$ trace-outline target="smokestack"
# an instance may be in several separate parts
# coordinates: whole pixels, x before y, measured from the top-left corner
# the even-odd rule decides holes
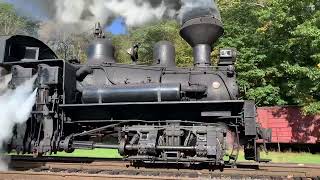
[[[210,56],[212,49],[211,45],[217,41],[223,34],[224,31],[222,23],[220,20],[211,15],[204,15],[202,16],[196,16],[190,19],[183,21],[184,23],[181,28],[180,33],[181,37],[193,48],[194,64],[197,67],[206,67],[211,65],[211,60]]]

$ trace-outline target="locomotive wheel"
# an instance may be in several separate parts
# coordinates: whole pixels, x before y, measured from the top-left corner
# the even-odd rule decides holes
[[[126,155],[125,151],[125,147],[127,143],[127,140],[124,138],[123,138],[120,140],[118,152],[121,156],[125,156]]]

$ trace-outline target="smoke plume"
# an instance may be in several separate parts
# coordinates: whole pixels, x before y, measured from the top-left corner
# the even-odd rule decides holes
[[[12,3],[25,14],[29,14],[29,16],[45,16],[45,20],[41,23],[40,36],[43,40],[67,33],[77,33],[89,31],[93,26],[94,23],[98,21],[106,26],[112,22],[115,18],[119,17],[123,18],[128,28],[133,27],[140,26],[146,23],[157,21],[165,18],[170,19],[176,19],[181,22],[191,16],[196,16],[200,14],[209,14],[213,15],[217,18],[221,18],[215,3],[213,0],[28,0],[28,4],[32,4],[31,8],[27,6],[25,0],[11,0]]]
[[[0,150],[3,151],[5,143],[9,141],[12,136],[12,132],[15,124],[21,124],[27,121],[31,112],[36,99],[37,90],[34,90],[33,86],[36,76],[26,81],[15,89],[8,88],[8,83],[11,81],[12,75],[7,75],[0,79],[0,87],[2,88],[0,91],[0,113],[1,117],[0,124],[1,129],[0,134]],[[5,162],[1,160],[4,159],[0,157],[0,165],[0,170],[6,170],[7,166]]]
[[[9,82],[10,82],[12,78],[12,74],[8,74],[10,75],[6,75],[2,77],[0,77],[0,98],[2,94],[7,90]]]

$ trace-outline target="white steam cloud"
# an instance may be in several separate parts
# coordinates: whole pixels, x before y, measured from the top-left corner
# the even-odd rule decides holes
[[[16,124],[21,124],[27,121],[29,117],[36,100],[37,89],[35,90],[33,89],[33,85],[35,81],[36,76],[26,81],[15,89],[8,88],[8,84],[11,80],[12,76],[11,74],[0,78],[0,125],[1,129],[0,134],[0,150],[4,151],[4,145],[12,136],[13,129]],[[3,159],[4,158],[0,158],[0,170],[6,170],[7,166]]]
[[[165,18],[170,19],[175,19],[182,21],[185,16],[194,11],[210,13],[220,19],[220,15],[214,0],[28,0],[27,4],[32,6],[32,12],[28,11],[25,0],[11,0],[16,7],[30,16],[38,17],[40,13],[43,17],[44,12],[46,12],[46,17],[41,26],[40,32],[39,32],[41,39],[45,40],[61,35],[61,33],[78,33],[90,30],[95,22],[100,22],[105,25],[108,25],[115,17],[122,17],[129,28],[139,26],[143,24],[160,20]]]
[[[50,2],[55,4],[51,5],[55,8],[55,14],[48,15],[54,18],[42,24],[39,34],[42,39],[45,40],[54,37],[61,36],[61,32],[65,33],[72,32],[78,33],[81,32],[85,32],[92,29],[94,23],[99,21],[104,25],[111,23],[114,18],[119,17],[123,18],[127,27],[136,27],[153,21],[157,21],[165,17],[168,18],[174,18],[177,14],[175,2],[173,3],[169,1],[166,2],[162,0],[90,0],[54,0]]]
[[[150,3],[147,2],[149,1],[142,1],[141,4],[138,4],[134,1],[124,1],[112,0],[109,2],[104,2],[104,6],[109,10],[110,10],[117,15],[124,17],[127,26],[139,26],[144,24],[153,20],[159,20],[163,18],[167,8],[163,2],[157,7],[152,7]],[[176,14],[169,14],[169,16],[173,16]]]

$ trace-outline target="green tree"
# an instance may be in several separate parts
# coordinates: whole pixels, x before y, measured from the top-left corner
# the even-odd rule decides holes
[[[317,65],[319,64],[320,40],[319,20],[320,6],[319,1],[315,0],[295,1],[297,0],[276,0],[254,1],[251,0],[233,1],[220,0],[220,7],[222,7],[222,16],[224,21],[226,33],[224,38],[220,42],[219,46],[227,46],[236,47],[240,54],[237,64],[238,78],[242,95],[246,99],[254,99],[259,106],[268,105],[282,105],[287,104],[305,106],[306,113],[314,113],[320,110],[318,105],[319,97],[319,85],[320,71]]]
[[[82,63],[86,63],[87,59],[86,51],[88,46],[90,43],[94,38],[93,34],[91,32],[87,32],[76,34],[64,34],[63,32],[58,36],[56,36],[48,39],[46,43],[53,49],[59,58],[67,60],[72,60],[76,59],[80,61]]]
[[[140,63],[145,64],[151,64],[153,60],[153,56],[152,53],[153,49],[153,45],[157,42],[163,40],[167,40],[173,42],[175,46],[176,50],[176,61],[179,66],[190,66],[192,63],[192,50],[186,42],[179,36],[179,32],[180,26],[176,21],[164,21],[159,23],[146,25],[145,26],[129,30],[128,35],[118,36],[114,36],[113,41],[117,49],[117,58],[122,62],[130,62],[130,58],[127,54],[126,50],[131,47],[135,43],[141,43],[141,47],[139,50],[139,58]]]
[[[13,6],[9,4],[0,2],[0,35],[8,35],[19,34],[36,36],[38,27],[37,22],[35,22],[31,20],[21,16],[17,15],[17,14]]]

